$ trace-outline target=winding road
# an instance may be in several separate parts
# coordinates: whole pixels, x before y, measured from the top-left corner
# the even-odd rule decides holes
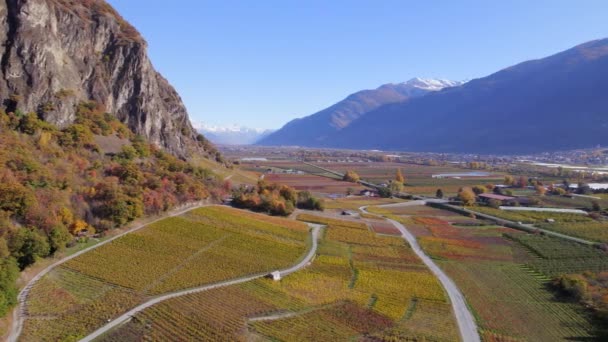
[[[171,293],[154,298],[134,308],[105,325],[91,334],[80,340],[82,342],[92,341],[116,327],[126,322],[138,313],[154,305],[169,299],[210,290],[222,287],[234,285],[258,279],[268,275],[268,272],[259,274],[203,286]],[[297,271],[307,266],[314,257],[316,253],[318,245],[318,236],[322,225],[318,225],[308,224],[312,227],[311,232],[311,247],[307,254],[300,262],[293,266],[284,270],[279,270],[282,277]]]
[[[407,228],[397,221],[387,218],[401,233],[403,238],[409,243],[412,249],[429,268],[434,275],[438,278],[449,296],[457,322],[462,340],[465,342],[476,342],[480,341],[477,326],[474,318],[467,306],[463,296],[455,284],[434,262],[420,247],[415,236],[408,231]],[[422,205],[426,202],[423,201],[413,201],[404,203],[383,205],[377,207],[386,207]],[[367,214],[367,205],[359,209]]]
[[[10,335],[8,337],[7,341],[12,342],[17,342],[18,339],[22,331],[24,322],[27,296],[35,283],[56,267],[85,253],[111,242],[127,234],[134,232],[154,223],[169,217],[179,216],[191,210],[209,205],[202,202],[195,202],[197,203],[188,204],[175,209],[175,210],[152,221],[143,223],[129,229],[124,232],[104,241],[66,257],[52,264],[40,272],[26,284],[24,288],[20,292],[18,296],[18,306],[13,312],[13,322]]]

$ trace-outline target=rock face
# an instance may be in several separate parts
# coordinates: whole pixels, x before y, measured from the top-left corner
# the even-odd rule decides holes
[[[196,133],[189,120],[185,107],[176,91],[153,67],[146,53],[146,43],[137,31],[103,0],[0,0],[0,97],[6,110],[18,109],[25,112],[36,112],[46,120],[62,127],[74,122],[74,106],[83,101],[93,100],[104,105],[107,112],[115,115],[137,133],[147,137],[152,142],[175,154],[186,155],[188,144],[196,139]]]

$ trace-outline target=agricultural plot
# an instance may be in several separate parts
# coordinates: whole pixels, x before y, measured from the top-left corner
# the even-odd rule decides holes
[[[318,165],[328,169],[343,172],[347,170],[353,170],[363,179],[378,184],[386,183],[394,178],[397,169],[401,169],[402,173],[406,180],[406,186],[404,191],[412,194],[427,195],[435,195],[437,189],[441,188],[445,195],[451,195],[456,194],[459,188],[465,186],[471,186],[490,183],[495,184],[501,183],[504,179],[504,175],[498,174],[480,177],[442,178],[433,178],[433,175],[456,173],[466,173],[471,171],[451,166],[430,166],[413,164],[395,163],[387,162],[385,163],[375,162],[373,163],[322,163]]]
[[[350,190],[357,193],[366,188],[356,183],[347,182],[326,177],[308,174],[267,174],[264,179],[270,183],[276,183],[286,185],[294,188],[300,191],[309,191],[313,193],[324,194],[333,194],[346,195],[347,191]]]
[[[469,303],[475,310],[480,323],[484,331],[493,333],[500,336],[532,341],[555,341],[573,338],[579,339],[592,338],[593,328],[581,307],[573,303],[565,303],[557,301],[552,293],[546,290],[546,279],[541,275],[531,273],[520,265],[509,263],[505,264],[476,262],[460,262],[448,261],[440,264],[457,283],[466,296]]]
[[[595,331],[588,315],[579,304],[557,300],[555,294],[548,289],[548,281],[557,274],[589,270],[598,271],[608,266],[605,254],[597,249],[552,238],[521,233],[507,228],[492,226],[473,218],[444,215],[429,215],[428,207],[397,208],[390,216],[402,222],[417,235],[420,245],[455,282],[465,296],[478,322],[483,340],[494,341],[526,340],[531,341],[554,341],[570,339],[593,339]],[[564,216],[562,222],[572,218]],[[391,208],[379,208],[386,211]],[[440,214],[442,210],[433,213]]]
[[[357,210],[363,206],[372,206],[395,203],[404,202],[404,200],[391,198],[369,197],[354,196],[352,197],[348,197],[336,199],[325,199],[325,208],[328,209],[353,210]]]
[[[136,232],[127,235],[69,261],[51,272],[35,284],[27,304],[28,315],[22,337],[26,341],[77,339],[84,336],[110,319],[115,317],[140,303],[150,296],[253,274],[264,273],[292,265],[305,253],[309,227],[303,223],[259,215],[224,207],[208,207],[195,210],[181,216],[165,219]]]
[[[608,255],[602,250],[589,246],[587,246],[550,237],[526,234],[509,234],[505,236],[517,242],[528,252],[519,259],[532,269],[549,277],[554,277],[562,274],[581,273],[586,271],[597,272],[608,270]]]
[[[593,222],[593,219],[586,215],[565,213],[546,212],[522,211],[507,211],[486,207],[475,207],[474,211],[512,221],[532,224],[545,222],[548,219],[552,219],[557,223]]]
[[[317,256],[312,265],[277,282],[267,279],[260,279],[247,283],[173,299],[154,306],[137,315],[134,319],[106,336],[103,341],[120,341],[134,336],[141,340],[227,340],[335,341],[356,340],[370,335],[379,340],[404,339],[422,339],[444,341],[458,340],[458,332],[446,295],[436,279],[426,268],[401,238],[381,237],[359,225],[344,221],[321,218],[328,225],[326,234],[320,243]]]
[[[395,235],[399,236],[402,234],[401,233],[395,226],[390,223],[383,221],[371,221],[370,224],[374,232],[378,234]]]
[[[545,223],[537,225],[538,227],[552,231],[597,242],[606,243],[608,242],[608,221],[596,221],[592,222],[564,223]]]

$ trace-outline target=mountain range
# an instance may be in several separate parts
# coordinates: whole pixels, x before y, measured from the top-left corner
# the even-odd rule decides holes
[[[205,135],[205,137],[215,144],[226,145],[247,145],[255,143],[273,132],[273,130],[265,129],[259,129],[236,125],[226,127],[220,126],[210,125],[200,122],[193,122],[193,126],[199,132]]]
[[[265,145],[291,145],[345,148],[465,153],[514,154],[582,148],[608,144],[608,38],[585,43],[548,57],[524,62],[504,69],[485,77],[418,96],[396,96],[366,107],[356,105],[360,94],[369,94],[370,90],[354,94],[333,106],[305,118],[293,121],[258,143]],[[344,125],[336,125],[332,118],[340,118],[340,108],[349,103],[359,109],[349,116]],[[287,138],[290,134],[297,135],[290,143]]]
[[[386,84],[372,90],[364,90],[350,95],[343,100],[325,109],[304,118],[292,120],[279,130],[259,140],[258,145],[290,145],[313,146],[331,146],[333,137],[339,132],[364,115],[386,104],[402,102],[448,87],[459,85],[463,82],[444,80],[415,78],[403,83],[393,84]]]

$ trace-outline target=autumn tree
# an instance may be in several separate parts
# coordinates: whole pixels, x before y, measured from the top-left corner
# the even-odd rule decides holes
[[[474,189],[472,189],[475,194],[478,195],[485,193],[487,189],[486,188],[486,187],[479,185],[477,185],[472,188]]]
[[[515,182],[513,177],[509,175],[507,175],[504,177],[504,181],[505,185],[510,186],[514,185]]]
[[[547,190],[544,186],[540,185],[535,186],[536,192],[539,196],[544,196],[546,194]]]
[[[396,182],[400,182],[401,184],[405,184],[405,178],[402,173],[401,168],[397,169],[395,179]]]
[[[403,191],[404,186],[402,182],[396,181],[394,181],[390,183],[389,187],[391,191],[393,194],[397,194]]]
[[[528,179],[524,176],[520,176],[517,182],[517,186],[520,188],[524,188],[527,187],[528,183]]]
[[[343,177],[343,181],[357,183],[360,179],[359,175],[354,171],[350,170],[348,170],[344,175]]]
[[[457,196],[460,201],[462,201],[465,206],[470,206],[474,204],[475,204],[476,197],[474,191],[467,187],[460,189]]]

